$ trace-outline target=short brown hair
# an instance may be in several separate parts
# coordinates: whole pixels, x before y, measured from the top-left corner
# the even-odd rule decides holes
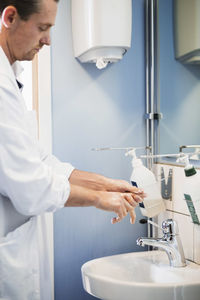
[[[2,14],[4,9],[8,6],[13,6],[16,8],[19,15],[22,20],[27,20],[32,14],[37,13],[40,11],[40,5],[42,0],[0,0],[0,17]],[[59,2],[59,0],[54,0],[55,2]]]

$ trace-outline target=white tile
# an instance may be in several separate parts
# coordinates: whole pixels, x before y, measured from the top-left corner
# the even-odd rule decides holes
[[[185,258],[193,261],[193,247],[194,243],[193,238],[193,233],[194,225],[191,221],[189,216],[185,216],[180,214],[174,213],[174,220],[177,221],[179,230],[180,236],[182,243],[185,256]]]
[[[185,214],[190,215],[186,202],[184,199],[184,178],[185,180],[184,169],[181,167],[174,167],[173,170],[173,198],[172,196],[173,204],[173,209],[175,212],[179,212]]]
[[[194,261],[199,264],[200,264],[200,225],[198,225],[194,224]]]
[[[159,164],[156,165],[155,173],[159,181],[161,178],[161,166],[164,170],[165,178],[167,178],[168,172],[170,168],[173,168],[172,193],[172,201],[165,200],[166,206],[169,211],[165,211],[152,220],[157,223],[161,226],[163,221],[166,219],[171,218],[177,221],[179,229],[181,239],[186,259],[189,259],[196,262],[196,263],[200,264],[200,225],[193,224],[187,205],[184,199],[183,191],[184,185],[184,181],[185,177],[183,168],[178,166],[170,166]],[[154,237],[162,237],[162,231],[158,229],[159,230],[154,230]],[[175,213],[179,211],[181,213]]]

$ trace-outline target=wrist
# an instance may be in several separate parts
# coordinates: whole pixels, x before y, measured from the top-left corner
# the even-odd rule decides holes
[[[78,185],[70,184],[70,194],[68,199],[65,204],[65,206],[88,206],[92,206],[97,207],[98,203],[99,202],[101,197],[100,197],[99,193],[101,192],[97,191],[83,187]]]

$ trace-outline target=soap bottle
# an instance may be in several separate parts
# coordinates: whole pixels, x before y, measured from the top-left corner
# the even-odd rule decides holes
[[[183,187],[183,191],[184,197],[188,207],[193,223],[196,224],[200,225],[200,172],[194,168],[194,166],[190,164],[189,160],[188,155],[185,155],[185,156],[179,159],[179,161],[183,161],[185,165],[184,171],[185,175],[185,178]]]
[[[156,179],[154,174],[148,168],[143,165],[142,160],[137,158],[136,156],[135,149],[132,149],[125,154],[128,155],[132,156],[132,164],[133,170],[131,175],[130,180],[133,186],[137,186],[139,188],[143,189],[144,191],[147,195],[148,196],[144,198],[143,203],[140,203],[140,209],[142,214],[150,218],[154,217],[165,210],[165,207],[164,202],[162,198],[159,185]]]

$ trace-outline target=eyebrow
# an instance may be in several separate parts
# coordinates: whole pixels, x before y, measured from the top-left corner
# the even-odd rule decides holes
[[[44,26],[48,28],[54,26],[56,24],[44,23],[39,23],[39,26]]]

